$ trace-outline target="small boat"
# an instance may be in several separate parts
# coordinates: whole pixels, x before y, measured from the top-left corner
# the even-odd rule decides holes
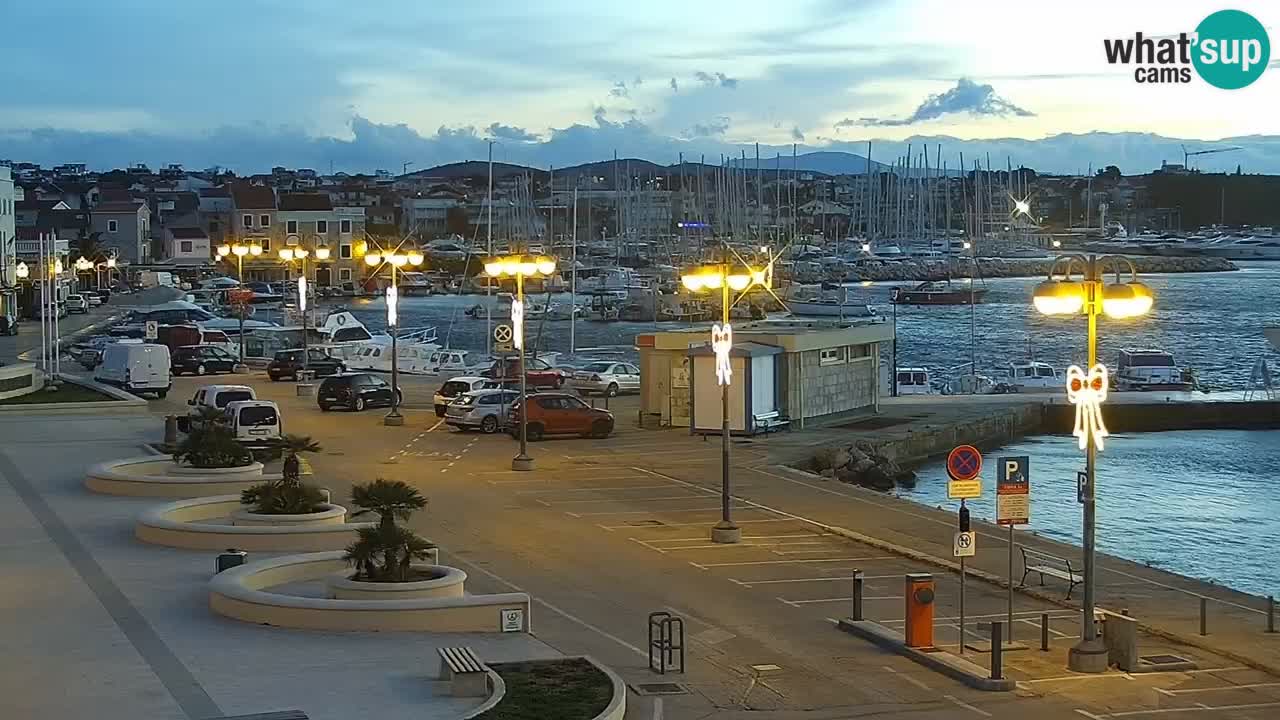
[[[987,292],[987,288],[956,288],[948,283],[933,281],[929,281],[920,284],[910,290],[895,288],[892,295],[893,302],[897,304],[910,305],[966,305],[980,303]]]
[[[826,293],[813,297],[802,299],[789,299],[785,304],[793,315],[848,318],[872,318],[877,317],[875,310],[868,304],[851,299],[846,288],[844,293]]]
[[[1065,382],[1056,369],[1048,363],[1032,361],[1010,362],[1006,367],[1004,376],[999,379],[1001,383],[1018,392],[1052,390],[1062,390],[1065,386]]]
[[[1113,383],[1117,391],[1138,391],[1161,390],[1186,391],[1194,389],[1196,383],[1190,372],[1177,367],[1172,354],[1163,350],[1148,349],[1144,350],[1122,350],[1119,355],[1116,372]]]

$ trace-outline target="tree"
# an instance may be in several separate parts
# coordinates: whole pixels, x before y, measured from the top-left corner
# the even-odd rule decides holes
[[[175,463],[186,463],[193,467],[205,469],[243,467],[253,462],[252,453],[237,441],[231,428],[223,421],[208,419],[203,413],[191,424],[191,431],[178,445],[172,457]]]
[[[297,485],[300,481],[300,462],[299,455],[304,452],[311,453],[321,452],[322,447],[308,436],[285,434],[277,444],[284,454],[284,460],[282,474],[283,481]]]
[[[280,480],[264,482],[243,490],[241,494],[241,504],[254,506],[254,511],[261,514],[305,514],[324,510],[325,500],[323,493],[313,485],[301,483],[299,454],[305,452],[319,452],[322,448],[308,436],[286,435],[275,445],[285,453],[284,463]]]
[[[404,582],[412,580],[411,568],[413,561],[426,559],[434,545],[408,529],[398,525],[397,521],[407,521],[413,512],[426,506],[427,500],[415,488],[401,481],[390,481],[380,478],[372,482],[353,486],[351,500],[354,505],[362,508],[351,517],[372,513],[379,515],[379,524],[370,528],[363,528],[357,531],[357,540],[346,548],[344,559],[357,570],[353,579],[377,582]]]
[[[450,234],[465,237],[469,234],[469,218],[465,208],[461,206],[454,206],[448,208],[446,212],[446,232]]]

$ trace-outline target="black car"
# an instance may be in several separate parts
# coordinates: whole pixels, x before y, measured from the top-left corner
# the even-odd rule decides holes
[[[343,373],[329,377],[322,381],[317,392],[317,405],[324,412],[336,407],[344,407],[354,411],[362,411],[367,407],[391,405],[393,396],[390,384],[381,378],[368,373]],[[400,403],[403,398],[402,392],[396,390]]]
[[[272,381],[277,381],[287,377],[297,380],[299,371],[306,369],[314,372],[316,377],[330,376],[345,371],[345,365],[339,360],[328,355],[324,350],[310,347],[307,351],[307,361],[304,369],[303,356],[304,350],[298,349],[277,352],[267,367],[267,374]]]
[[[213,373],[232,373],[239,360],[218,347],[199,345],[177,347],[171,354],[171,372],[175,375],[189,374],[202,375]]]

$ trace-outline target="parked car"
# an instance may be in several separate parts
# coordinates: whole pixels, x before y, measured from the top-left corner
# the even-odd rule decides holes
[[[545,435],[566,434],[576,434],[585,437],[605,438],[611,434],[614,428],[614,415],[609,411],[591,407],[576,396],[563,393],[538,393],[528,396],[527,437],[531,442],[541,440]],[[519,426],[524,407],[518,400],[509,411],[509,430],[513,438],[519,438]]]
[[[103,304],[104,300],[102,296],[93,292],[88,292],[84,294],[84,296],[88,302],[90,308],[101,306]]]
[[[544,360],[537,358],[525,358],[525,373],[527,385],[532,388],[550,388],[559,389],[564,385],[566,378],[566,373],[552,366]],[[519,360],[509,358],[495,361],[490,368],[480,373],[483,377],[500,380],[504,384],[519,384]]]
[[[101,300],[104,305],[109,302],[112,291],[108,288],[103,287],[89,292],[98,296]]]
[[[519,392],[511,389],[482,389],[464,393],[448,404],[444,420],[447,425],[461,429],[478,429],[490,435],[507,425],[509,410],[519,398]]]
[[[317,390],[317,405],[324,412],[336,407],[344,407],[354,411],[362,411],[367,407],[391,405],[393,396],[391,386],[380,377],[367,373],[342,373],[325,378]],[[399,397],[397,404],[403,400],[402,390],[395,390]]]
[[[220,348],[209,345],[192,345],[180,347],[173,351],[171,355],[171,368],[174,375],[190,374],[199,375],[222,372],[227,373],[234,372],[238,359]]]
[[[446,409],[451,402],[465,393],[488,388],[497,388],[501,385],[496,381],[477,376],[462,376],[452,378],[444,383],[434,394],[433,399],[434,409],[437,417],[445,417]]]
[[[170,353],[166,346],[136,341],[123,340],[105,347],[101,364],[95,369],[94,380],[135,393],[154,393],[160,398],[164,398],[172,386]]]
[[[267,367],[267,373],[271,381],[277,381],[287,377],[298,380],[298,372],[304,369],[303,357],[304,349],[293,349],[277,352]],[[314,372],[316,377],[323,377],[342,373],[345,369],[345,365],[339,360],[329,355],[325,350],[317,348],[308,348],[306,352],[306,369]]]
[[[240,400],[228,403],[224,411],[227,422],[238,442],[251,448],[263,448],[271,446],[281,439],[281,423],[279,407],[275,402],[258,400]]]
[[[572,374],[571,385],[583,395],[595,393],[613,397],[622,392],[640,391],[640,369],[630,363],[609,361],[599,361],[588,364],[582,369]]]
[[[256,400],[256,394],[252,387],[245,385],[230,385],[216,384],[201,386],[187,402],[190,407],[187,416],[178,418],[179,431],[189,432],[192,419],[199,416],[206,409],[224,410],[231,402],[250,400]]]
[[[85,296],[78,294],[72,294],[67,296],[65,302],[68,313],[87,313],[89,307],[89,303]]]

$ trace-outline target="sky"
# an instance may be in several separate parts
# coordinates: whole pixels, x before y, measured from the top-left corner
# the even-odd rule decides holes
[[[729,153],[759,141],[767,151],[845,149],[875,139],[888,157],[907,139],[1038,140],[1066,134],[1141,133],[1198,141],[1280,134],[1274,99],[1280,86],[1280,60],[1249,88],[1224,92],[1199,81],[1185,85],[1137,85],[1130,70],[1106,65],[1102,38],[1189,32],[1218,5],[1204,1],[1058,3],[853,0],[648,0],[643,3],[491,0],[487,2],[231,0],[210,7],[156,0],[10,2],[5,12],[6,62],[0,64],[0,158],[107,165],[178,162],[258,171],[276,164],[365,171],[483,158],[491,139],[498,159],[561,165],[622,154],[670,163],[679,155]],[[1259,18],[1271,32],[1280,9],[1263,0],[1232,3]],[[1060,148],[1041,162],[1064,163],[1071,153]],[[1135,140],[1125,134],[1113,143],[1120,154]],[[1252,154],[1221,155],[1231,166]],[[1013,144],[1032,156],[1034,145]]]

